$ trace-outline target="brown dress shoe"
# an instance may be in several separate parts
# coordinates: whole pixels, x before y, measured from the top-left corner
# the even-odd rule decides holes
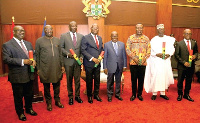
[[[62,105],[60,101],[56,102],[55,101],[55,105],[59,107],[60,108],[64,108],[64,107],[63,103]]]
[[[23,113],[18,115],[19,119],[19,120],[24,121],[26,121],[26,117]]]

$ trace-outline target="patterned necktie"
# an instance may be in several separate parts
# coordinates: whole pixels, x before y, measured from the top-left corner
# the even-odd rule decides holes
[[[190,52],[190,48],[189,41],[187,41],[187,47],[189,52]]]
[[[73,42],[74,48],[76,45],[76,37],[74,33],[73,34]]]
[[[29,58],[28,53],[28,52],[25,47],[23,43],[21,42],[23,41],[20,41],[21,47],[25,53],[28,58]]]
[[[98,49],[99,49],[99,45],[95,34],[94,38],[95,36],[95,41]]]
[[[117,55],[118,53],[118,48],[117,43],[114,43],[114,48]]]

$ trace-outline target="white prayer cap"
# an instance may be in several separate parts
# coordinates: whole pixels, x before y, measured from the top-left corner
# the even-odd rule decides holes
[[[164,24],[158,24],[157,27],[157,29],[164,28]]]

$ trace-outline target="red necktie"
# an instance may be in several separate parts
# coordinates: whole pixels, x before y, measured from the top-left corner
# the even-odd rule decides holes
[[[189,41],[187,41],[187,47],[189,52],[190,52],[190,48]]]
[[[95,41],[98,49],[99,49],[99,45],[96,37],[95,35]]]
[[[73,42],[74,48],[76,45],[76,37],[74,33],[73,34]]]
[[[29,59],[28,52],[25,47],[23,43],[21,42],[23,41],[20,41],[21,47]]]

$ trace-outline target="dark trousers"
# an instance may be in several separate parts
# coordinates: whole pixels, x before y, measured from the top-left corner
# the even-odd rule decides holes
[[[85,67],[86,75],[86,80],[87,94],[88,97],[92,97],[93,80],[94,77],[94,96],[97,96],[99,94],[100,80],[100,66],[97,66],[97,68],[93,68]]]
[[[81,66],[77,64],[79,63],[75,62],[72,66],[65,65],[66,74],[67,78],[67,84],[68,96],[69,98],[73,98],[73,79],[74,77],[75,89],[75,97],[81,96],[80,95],[80,80],[81,70]]]
[[[52,98],[50,92],[50,83],[43,83],[44,87],[44,93],[45,99],[47,104],[51,104],[52,100]],[[54,92],[54,98],[55,102],[59,102],[60,100],[59,94],[60,92],[60,81],[56,83],[52,83]]]
[[[183,82],[185,78],[185,88],[184,93],[185,95],[189,94],[189,92],[191,88],[192,79],[194,72],[194,68],[188,67],[190,68],[188,68],[185,70],[178,69],[178,81],[177,85],[178,89],[178,95],[183,95],[183,90],[182,92],[183,88]]]
[[[132,65],[130,65],[131,76],[132,86],[132,95],[136,96],[137,88],[137,84],[138,86],[138,92],[137,96],[143,95],[142,94],[143,88],[144,78],[146,66]]]
[[[23,104],[23,98],[24,96],[25,104],[25,109],[27,110],[32,108],[33,91],[33,81],[31,81],[27,83],[12,83],[12,85],[11,83],[13,92],[15,107],[16,112],[19,116],[22,113],[24,113]]]
[[[117,69],[115,73],[108,73],[107,80],[107,93],[108,97],[112,97],[114,88],[114,76],[115,78],[115,84],[116,82],[115,90],[115,94],[116,96],[120,96],[121,82],[121,77],[122,73],[119,68],[118,66]]]

